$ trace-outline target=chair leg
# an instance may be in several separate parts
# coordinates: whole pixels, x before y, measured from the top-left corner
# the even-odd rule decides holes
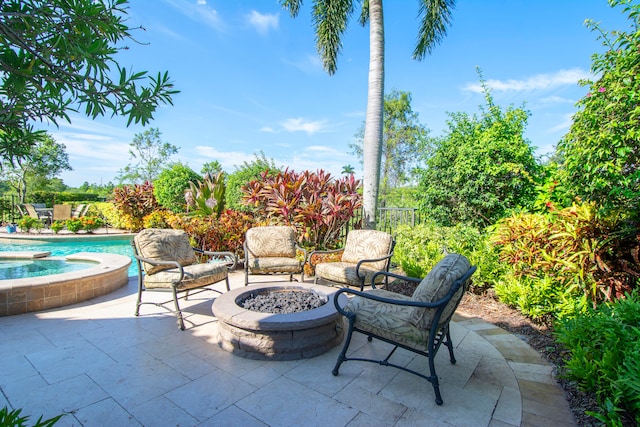
[[[135,314],[136,317],[139,316],[139,312],[141,304],[142,304],[141,300],[141,296],[143,291],[143,286],[140,278],[139,277],[138,284],[138,289],[136,305]]]
[[[353,332],[354,320],[353,318],[349,318],[349,326],[343,347],[338,357],[334,369],[333,367],[332,374],[335,376],[337,376],[339,372],[339,369],[342,363],[347,360],[346,355],[352,336]]]
[[[228,292],[230,289],[230,285],[228,275],[226,278],[225,276],[226,288]]]
[[[450,335],[450,331],[447,331],[446,336],[446,340],[444,343],[447,347],[449,352],[450,360],[451,364],[456,364],[456,361],[454,353],[453,346]]]
[[[435,401],[437,405],[443,405],[443,400],[440,391],[439,386],[439,382],[438,377],[435,370],[434,356],[432,351],[430,351],[428,359],[429,363],[430,375],[432,385],[434,390],[435,397]]]
[[[183,316],[179,306],[177,292],[175,286],[172,290],[175,308],[175,314],[177,318],[178,325],[181,330],[185,329],[184,321],[183,320]]]

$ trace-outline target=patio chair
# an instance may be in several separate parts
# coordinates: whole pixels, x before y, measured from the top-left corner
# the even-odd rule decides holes
[[[78,204],[73,210],[71,214],[72,218],[78,218],[85,215],[88,208],[88,206],[84,204]]]
[[[33,204],[23,204],[22,206],[27,215],[33,218],[43,221],[45,225],[50,225],[52,216],[50,211],[43,207],[36,208]],[[42,206],[43,204],[38,205]]]
[[[334,304],[338,311],[348,319],[348,330],[344,345],[339,355],[332,374],[337,376],[342,363],[349,361],[364,361],[397,368],[425,379],[432,384],[435,394],[435,402],[439,405],[443,404],[434,359],[442,343],[448,348],[451,363],[456,364],[449,328],[450,320],[469,284],[470,278],[476,269],[464,256],[457,254],[449,254],[442,259],[428,274],[423,280],[403,276],[387,272],[380,272],[376,274],[420,283],[411,297],[381,289],[375,287],[375,276],[372,283],[373,289],[364,292],[344,288],[335,293]],[[375,338],[394,346],[383,360],[370,359],[354,355],[346,356],[354,331],[367,335],[369,341]],[[398,347],[428,358],[429,374],[412,369],[402,364],[395,364],[389,360]],[[338,302],[338,296],[344,292],[356,295],[342,308]]]
[[[260,226],[250,228],[245,234],[245,240],[243,244],[244,253],[245,287],[249,284],[249,275],[289,275],[289,281],[293,281],[293,274],[300,274],[300,282],[304,282],[304,266],[307,256],[307,251],[296,243],[295,228],[288,226]],[[302,261],[297,256],[297,251],[302,251]]]
[[[318,283],[319,279],[336,285],[357,287],[363,290],[365,283],[370,282],[374,274],[379,271],[388,271],[395,244],[393,237],[389,234],[381,231],[371,230],[351,230],[347,235],[345,246],[339,249],[324,251],[312,251],[309,256],[309,263],[315,270],[315,276],[314,283]],[[343,251],[340,261],[336,262],[321,262],[314,264],[314,255],[335,253]]]
[[[192,295],[208,290],[219,292],[207,286],[225,281],[227,292],[229,288],[228,272],[236,267],[236,256],[231,252],[215,252],[199,250],[191,247],[188,236],[183,230],[161,229],[145,229],[138,233],[131,242],[138,269],[138,293],[135,312],[135,316],[139,315],[140,306],[144,304],[152,304],[165,309],[175,314],[179,326],[181,330],[185,329],[183,317],[178,300],[185,299]],[[154,302],[142,302],[142,291],[158,291],[171,292],[172,299],[158,303]],[[197,254],[213,257],[210,262],[198,262]],[[174,309],[168,308],[166,304],[173,302]]]
[[[59,221],[67,220],[71,218],[71,205],[65,204],[54,204],[53,209],[53,216],[52,220],[55,221],[61,220]]]

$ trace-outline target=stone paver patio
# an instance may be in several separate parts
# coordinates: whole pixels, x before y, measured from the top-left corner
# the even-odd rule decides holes
[[[183,304],[187,329],[180,332],[172,315],[153,306],[143,306],[140,317],[133,316],[135,301],[135,281],[132,277],[128,285],[110,294],[69,307],[0,318],[0,405],[23,409],[33,422],[41,415],[49,417],[65,412],[57,426],[466,426],[575,426],[562,390],[555,383],[551,366],[522,340],[484,321],[457,313],[451,326],[458,364],[451,365],[444,350],[436,357],[444,405],[436,406],[431,385],[425,380],[398,370],[369,363],[346,362],[336,378],[331,374],[340,346],[314,358],[291,361],[264,361],[244,359],[222,350],[216,345],[217,322],[210,309],[216,293],[204,293]],[[389,345],[378,342],[369,343],[357,333],[351,347],[362,353],[386,353]],[[426,361],[408,352],[395,352],[408,365],[426,367]],[[234,272],[231,277],[231,288],[244,286],[242,272]]]

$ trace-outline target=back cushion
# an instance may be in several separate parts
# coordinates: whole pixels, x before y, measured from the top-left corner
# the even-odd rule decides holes
[[[364,259],[371,259],[380,258],[389,255],[393,241],[392,235],[381,231],[371,230],[351,230],[348,233],[344,251],[341,259],[343,262],[356,263]],[[387,260],[364,264],[374,269],[384,270],[387,264]]]
[[[151,229],[143,230],[136,235],[134,239],[139,255],[145,258],[160,261],[175,261],[184,266],[193,264],[197,262],[197,258],[190,244],[188,236],[183,230],[163,229]],[[157,272],[169,269],[175,267],[169,266],[156,266],[146,263],[142,263],[146,274],[153,274]]]
[[[470,264],[467,258],[459,254],[449,254],[439,261],[417,287],[412,296],[413,301],[430,302],[435,302],[443,298],[449,291],[454,282],[465,274],[470,269]],[[431,327],[431,316],[436,313],[434,309],[427,309],[415,307],[411,320],[416,326],[427,328]],[[451,301],[453,304],[459,295],[456,294]],[[464,286],[459,289],[460,295],[464,291]],[[448,313],[444,312],[442,319],[444,320]]]
[[[288,257],[292,258],[296,256],[295,237],[295,232],[293,227],[287,226],[262,226],[250,228],[246,233],[246,241],[249,252],[248,254],[249,258],[272,257]]]

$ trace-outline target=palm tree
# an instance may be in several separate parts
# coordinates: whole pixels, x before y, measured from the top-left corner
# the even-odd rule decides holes
[[[349,175],[355,173],[355,170],[353,166],[349,164],[344,166],[343,166],[341,174]]]
[[[363,228],[375,228],[375,217],[379,184],[382,141],[384,101],[384,32],[382,0],[360,0],[362,6],[359,21],[363,26],[369,21],[370,37],[370,55],[368,85],[368,96],[363,149]],[[342,45],[341,40],[354,9],[354,0],[313,0],[313,8],[312,15],[316,33],[316,47],[321,57],[325,70],[332,76],[337,69],[337,57]],[[455,4],[455,0],[419,0],[419,15],[421,19],[417,42],[412,58],[420,60],[430,53],[446,34],[446,28],[450,24],[451,12]],[[280,0],[283,7],[289,11],[292,17],[296,17],[302,4],[302,0]]]

